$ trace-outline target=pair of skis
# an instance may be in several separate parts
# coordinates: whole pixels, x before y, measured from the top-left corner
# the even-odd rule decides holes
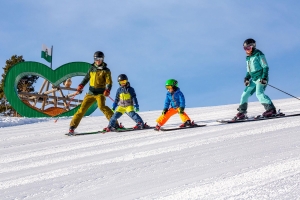
[[[266,120],[273,119],[289,117],[300,116],[300,113],[294,114],[289,114],[287,115],[283,113],[279,112],[277,114],[273,115],[270,117],[263,117],[262,115],[258,115],[253,117],[249,117],[245,119],[235,120],[231,119],[233,120],[217,120],[217,122],[224,123],[224,124],[233,123],[250,122],[262,120]]]
[[[88,132],[80,133],[76,133],[70,134],[68,133],[64,135],[71,136],[77,136],[84,135],[99,134],[101,133],[104,134],[108,132],[104,130],[100,131]],[[125,132],[139,130],[150,129],[154,129],[154,127],[149,127],[142,129],[126,128],[119,128],[112,131],[109,132]]]
[[[207,125],[205,124],[200,124],[202,125],[197,124],[193,124],[195,125],[185,127],[181,127],[167,128],[160,128],[160,130],[158,130],[154,129],[154,130],[159,131],[170,131],[179,130],[193,128],[203,127]]]
[[[192,125],[194,126],[182,127],[166,128],[162,128],[158,131],[170,131],[186,129],[193,128],[203,127],[207,125],[205,124],[200,125],[196,124]],[[127,128],[123,128],[117,129],[110,132],[123,132],[134,131],[145,130],[150,129],[155,130],[155,127],[149,127],[141,129]],[[107,132],[103,130],[103,131],[86,132],[82,133],[77,133],[70,134],[68,133],[64,135],[71,136],[76,136],[85,135],[98,134],[102,133],[103,134],[107,133]]]

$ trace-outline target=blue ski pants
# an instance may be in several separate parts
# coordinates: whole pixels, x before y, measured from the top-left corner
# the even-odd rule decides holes
[[[130,118],[134,120],[137,124],[139,123],[143,125],[144,125],[144,123],[141,117],[134,111],[133,106],[121,107],[123,106],[118,106],[115,113],[114,113],[109,122],[109,127],[115,127],[117,120],[118,119],[126,112]]]

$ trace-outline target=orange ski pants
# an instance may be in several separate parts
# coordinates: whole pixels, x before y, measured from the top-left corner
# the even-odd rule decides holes
[[[169,119],[169,118],[177,113],[179,113],[179,108],[175,109],[174,108],[170,108],[166,113],[167,114],[163,114],[155,121],[161,126],[163,126]],[[183,114],[179,114],[180,118],[181,118],[182,122],[187,122],[185,121],[190,120],[189,116],[184,112]]]

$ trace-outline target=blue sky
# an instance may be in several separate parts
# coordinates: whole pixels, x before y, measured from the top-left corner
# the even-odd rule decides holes
[[[114,99],[114,94],[118,87],[116,79],[119,74],[125,73],[136,91],[141,111],[156,110],[162,110],[166,92],[164,84],[167,79],[174,78],[179,81],[179,86],[185,95],[187,108],[238,103],[244,87],[243,80],[246,72],[245,55],[242,45],[244,40],[252,36],[257,42],[257,48],[264,52],[270,68],[270,84],[296,96],[300,96],[299,78],[300,70],[300,15],[299,10],[300,2],[295,0],[283,1],[277,0],[255,1],[248,1],[228,0],[224,1],[210,0],[198,0],[182,1],[166,0],[136,1],[132,0],[124,1],[98,1],[94,0],[62,1],[18,1],[12,0],[1,2],[0,10],[1,14],[0,23],[0,63],[5,67],[5,61],[15,54],[22,55],[26,61],[35,61],[47,64],[40,56],[42,43],[48,46],[54,45],[53,64],[54,69],[68,62],[80,61],[93,62],[93,52],[100,50],[105,53],[105,60],[112,72],[114,83],[111,95]],[[268,86],[266,93],[273,99],[288,98],[288,96]],[[257,101],[255,95],[249,100]],[[107,99],[107,104],[111,107],[111,102]],[[74,82],[72,86],[76,87],[78,83]],[[99,110],[93,115],[100,115]],[[2,67],[0,73],[3,73]]]

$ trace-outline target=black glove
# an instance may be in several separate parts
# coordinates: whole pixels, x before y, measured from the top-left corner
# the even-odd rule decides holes
[[[260,80],[261,84],[266,85],[267,83],[267,82],[266,78],[264,78]]]
[[[244,77],[244,82],[245,86],[248,86],[250,84],[249,79],[245,78]]]
[[[167,113],[168,109],[166,107],[164,110],[163,108],[162,115],[165,115]]]
[[[179,107],[179,111],[178,112],[179,114],[183,114],[184,112],[184,107]]]

